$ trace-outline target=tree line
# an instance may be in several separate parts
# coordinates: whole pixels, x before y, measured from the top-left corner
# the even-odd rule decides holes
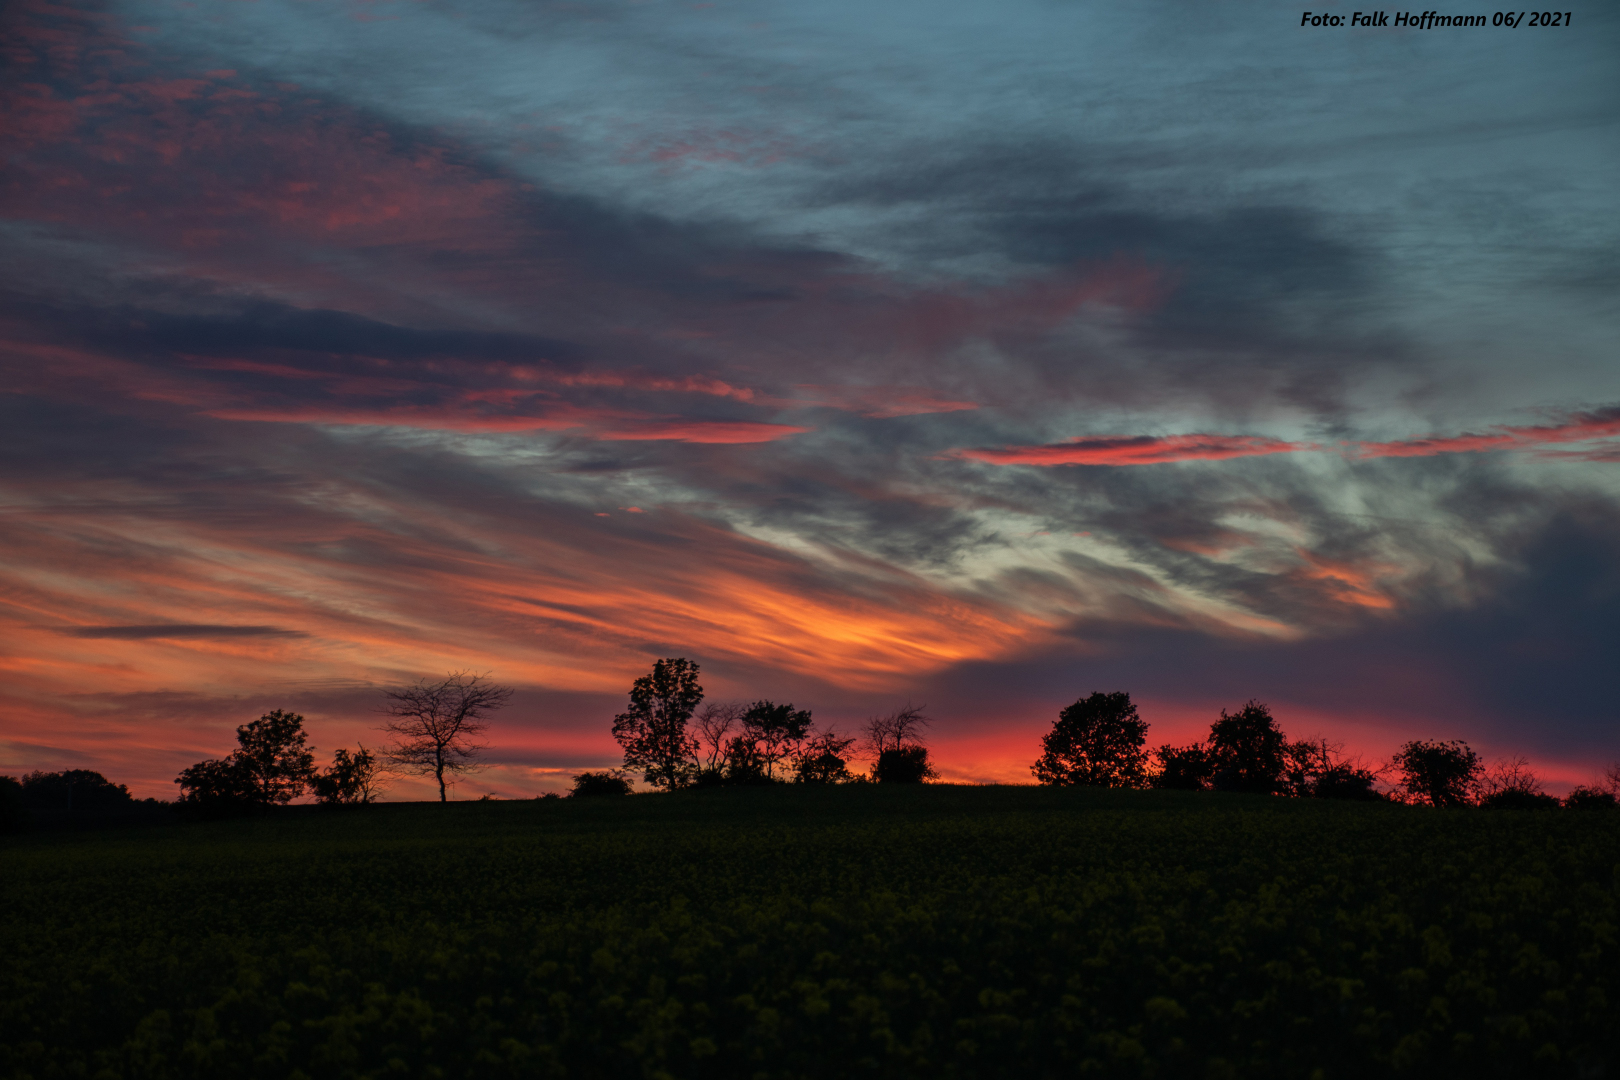
[[[613,719],[612,731],[623,752],[623,766],[614,770],[582,773],[574,778],[574,795],[625,794],[632,790],[626,773],[640,772],[644,782],[656,790],[779,783],[832,784],[872,781],[914,783],[937,778],[925,737],[931,722],[921,708],[909,705],[870,719],[857,733],[841,732],[832,726],[816,727],[811,711],[765,699],[749,702],[705,702],[698,664],[682,657],[656,660],[652,672],[633,681],[628,708]],[[849,767],[859,757],[870,760],[869,770],[857,773]]]
[[[1226,791],[1313,798],[1404,801],[1441,807],[1478,806],[1493,808],[1614,808],[1620,791],[1620,762],[1610,766],[1601,782],[1576,788],[1563,801],[1545,791],[1543,783],[1522,757],[1488,767],[1464,741],[1409,740],[1386,762],[1373,764],[1343,755],[1343,746],[1324,739],[1290,740],[1263,703],[1251,700],[1230,714],[1223,708],[1206,739],[1182,746],[1166,744],[1147,751],[1147,726],[1126,692],[1095,692],[1062,710],[1052,729],[1042,738],[1042,753],[1030,769],[1041,784]]]
[[[1289,739],[1264,703],[1251,699],[1232,713],[1222,709],[1205,740],[1147,749],[1147,726],[1127,692],[1095,692],[1061,710],[1030,770],[1041,785],[1229,791],[1307,798],[1403,801],[1438,806],[1614,808],[1620,792],[1620,762],[1610,766],[1601,781],[1575,788],[1563,801],[1550,794],[1522,757],[1487,765],[1464,741],[1409,740],[1386,762],[1368,763],[1326,739]],[[631,772],[655,790],[762,784],[918,783],[938,779],[926,741],[931,718],[911,704],[869,719],[853,733],[815,724],[810,710],[765,699],[745,702],[705,702],[698,664],[679,657],[661,659],[631,686],[628,707],[613,719],[612,733],[624,753],[622,767],[574,775],[572,795],[629,794]],[[338,748],[326,768],[317,768],[301,714],[276,709],[237,729],[237,747],[222,758],[199,761],[178,775],[179,809],[209,815],[282,805],[309,793],[320,803],[341,807],[371,803],[397,775],[431,776],[443,801],[458,776],[477,768],[490,715],[508,704],[513,690],[464,671],[384,692],[383,747]],[[0,778],[0,827],[16,823],[27,809],[101,813],[135,804],[127,789],[88,769]]]

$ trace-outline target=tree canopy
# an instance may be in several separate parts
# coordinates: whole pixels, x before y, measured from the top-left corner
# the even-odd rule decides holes
[[[1144,747],[1148,725],[1141,719],[1127,692],[1095,692],[1062,710],[1051,731],[1042,737],[1042,755],[1030,768],[1041,784],[1113,787],[1141,787],[1146,783],[1148,755]]]
[[[1264,704],[1251,699],[1235,713],[1229,714],[1223,709],[1218,720],[1212,724],[1206,748],[1212,768],[1212,783],[1219,790],[1269,794],[1281,792],[1287,740]]]
[[[186,806],[212,811],[255,805],[262,807],[287,803],[302,794],[314,777],[313,755],[308,748],[303,716],[277,709],[237,729],[238,749],[225,758],[202,761],[182,771],[175,781],[181,790],[180,802]]]
[[[1398,773],[1400,787],[1410,795],[1437,807],[1468,805],[1472,801],[1479,782],[1483,766],[1476,753],[1464,742],[1456,740],[1442,742],[1438,741],[1414,740],[1404,744],[1394,756],[1393,763]]]
[[[670,790],[685,785],[696,772],[697,740],[687,733],[686,724],[703,698],[703,687],[698,683],[699,665],[684,658],[658,659],[651,673],[635,680],[630,692],[629,708],[615,717],[612,733],[624,751],[624,767],[643,770],[645,783]]]

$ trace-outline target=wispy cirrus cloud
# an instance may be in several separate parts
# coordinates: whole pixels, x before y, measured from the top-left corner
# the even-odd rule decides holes
[[[1605,444],[1574,451],[1553,451],[1545,448],[1583,442],[1600,442],[1620,436],[1620,405],[1573,413],[1561,423],[1530,426],[1498,426],[1480,434],[1468,433],[1450,436],[1423,436],[1405,440],[1325,443],[1293,441],[1264,436],[1195,434],[1160,436],[1082,436],[1061,444],[949,450],[946,456],[1001,465],[1057,466],[1062,465],[1129,466],[1192,461],[1213,461],[1256,456],[1305,452],[1336,452],[1351,458],[1402,458],[1499,451],[1526,451],[1541,455],[1596,461],[1612,460],[1620,447]]]
[[[1052,465],[1130,466],[1192,461],[1212,461],[1320,449],[1315,445],[1258,436],[1195,435],[1079,437],[1064,443],[1031,446],[956,450],[949,452],[949,456],[1001,465]]]
[[[270,626],[218,624],[175,624],[91,626],[60,629],[59,632],[75,638],[129,640],[176,639],[222,639],[252,637],[308,637],[306,632]]]

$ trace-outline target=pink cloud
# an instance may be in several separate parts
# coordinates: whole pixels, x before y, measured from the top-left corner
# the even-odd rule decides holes
[[[1292,442],[1269,437],[1194,434],[1166,436],[1111,436],[1079,437],[1064,443],[1013,447],[958,449],[945,455],[1003,465],[1143,465],[1192,460],[1211,460],[1331,449],[1318,443]],[[1541,458],[1604,461],[1620,460],[1620,447],[1602,445],[1581,451],[1545,450],[1547,446],[1620,437],[1620,406],[1573,414],[1564,423],[1535,426],[1500,426],[1484,434],[1467,433],[1454,436],[1429,436],[1386,442],[1346,442],[1338,445],[1338,451],[1351,458],[1414,457],[1499,450],[1525,450]]]
[[[697,421],[671,420],[640,423],[633,427],[600,432],[593,437],[609,441],[650,441],[661,440],[711,444],[747,444],[769,442],[814,430],[800,426],[747,421]]]
[[[1195,434],[1174,436],[1133,436],[1076,438],[1067,443],[990,449],[964,449],[951,452],[950,456],[1004,465],[1024,464],[1045,466],[1068,465],[1121,466],[1155,464],[1197,460],[1216,460],[1318,449],[1314,444],[1294,443],[1266,437]]]

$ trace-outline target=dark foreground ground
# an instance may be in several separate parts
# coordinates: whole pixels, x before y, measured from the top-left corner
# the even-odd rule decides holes
[[[1072,1077],[1620,1076],[1620,813],[1456,811],[1165,792],[865,786],[842,789],[725,790],[611,800],[383,805],[346,812],[296,811],[255,820],[35,834],[0,842],[0,1077]]]

